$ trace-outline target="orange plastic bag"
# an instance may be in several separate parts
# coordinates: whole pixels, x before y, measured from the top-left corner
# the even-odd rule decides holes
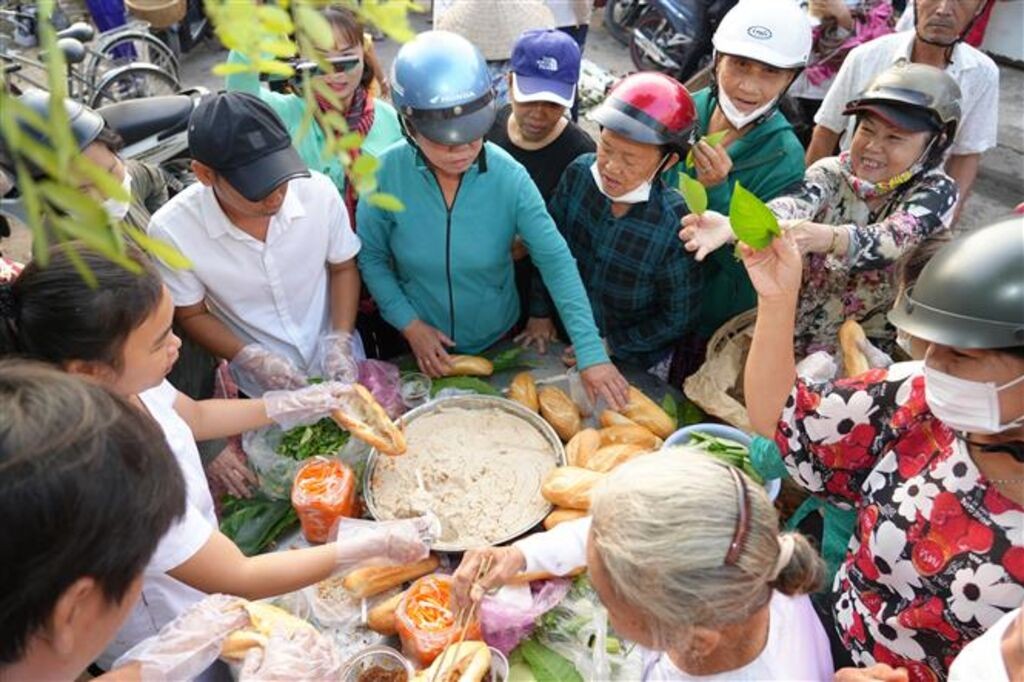
[[[456,615],[453,610],[451,592],[452,576],[434,574],[419,579],[412,584],[405,594],[396,611],[396,623],[404,654],[416,660],[423,667],[429,666],[443,651],[447,646],[459,639],[460,631],[456,626]],[[482,638],[479,620],[475,618],[465,628],[464,640],[478,640]]]
[[[331,529],[340,517],[355,517],[357,509],[355,478],[352,469],[339,460],[325,457],[314,457],[307,461],[297,472],[294,479],[291,496],[292,504],[300,520],[304,536],[310,542],[323,543],[328,540]]]

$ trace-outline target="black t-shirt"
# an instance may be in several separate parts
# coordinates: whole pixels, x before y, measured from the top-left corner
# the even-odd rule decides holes
[[[525,150],[513,144],[508,135],[507,127],[508,119],[511,114],[510,103],[500,110],[493,126],[487,135],[487,139],[505,150],[524,166],[540,191],[544,200],[548,201],[553,193],[566,167],[581,154],[594,152],[596,148],[595,143],[586,132],[575,123],[569,122],[561,134],[552,142],[543,148],[535,150]]]

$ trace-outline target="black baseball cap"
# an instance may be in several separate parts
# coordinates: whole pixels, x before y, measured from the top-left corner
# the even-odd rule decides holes
[[[294,178],[311,176],[308,168],[292,145],[290,135],[279,117],[269,106],[254,95],[238,92],[227,92],[205,97],[192,114],[189,125],[189,149],[192,158],[216,170],[248,201],[260,201],[283,183]]]

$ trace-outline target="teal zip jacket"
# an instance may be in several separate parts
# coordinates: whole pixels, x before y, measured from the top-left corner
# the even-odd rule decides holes
[[[306,114],[307,107],[305,99],[295,94],[273,92],[262,86],[256,73],[235,73],[224,78],[226,90],[246,92],[257,96],[271,107],[282,120],[292,139],[293,145],[307,166],[329,176],[340,192],[344,192],[347,180],[344,169],[337,156],[326,154],[326,135],[318,122],[313,120],[307,130],[302,131],[302,122]],[[361,146],[362,153],[377,157],[403,136],[396,112],[390,104],[376,96],[373,101],[374,109],[374,121]],[[228,63],[247,63],[246,57],[232,50],[228,57]]]
[[[525,169],[500,147],[486,142],[477,161],[463,176],[450,211],[447,207],[438,182],[419,151],[405,139],[388,149],[381,157],[377,177],[380,191],[398,196],[406,210],[392,213],[365,201],[358,205],[357,218],[362,246],[358,259],[361,273],[385,320],[400,331],[417,318],[447,334],[456,344],[456,352],[479,353],[503,337],[516,322],[520,309],[510,248],[516,235],[523,240],[551,295],[574,345],[581,369],[608,361],[576,264],[567,245],[547,211],[541,195]]]
[[[737,181],[746,189],[765,202],[780,195],[784,189],[803,179],[805,169],[803,148],[786,118],[777,109],[773,115],[727,147],[733,166],[727,181],[708,189],[708,209],[728,215],[734,185]],[[702,312],[697,325],[697,335],[705,339],[710,338],[718,328],[734,316],[756,306],[756,295],[742,264],[735,259],[732,249],[722,247],[704,260],[704,286],[702,296]],[[715,103],[708,88],[693,95],[701,131],[707,131]],[[671,187],[678,187],[680,173],[686,172],[696,179],[696,169],[685,169],[682,161],[664,174],[664,179]]]

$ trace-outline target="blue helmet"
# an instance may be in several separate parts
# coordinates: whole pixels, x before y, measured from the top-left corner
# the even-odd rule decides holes
[[[428,31],[418,35],[399,50],[392,67],[391,78],[392,100],[400,115],[414,126],[417,131],[433,142],[449,145],[465,144],[482,138],[492,126],[496,116],[496,103],[486,62],[478,49],[462,36],[444,31]]]

